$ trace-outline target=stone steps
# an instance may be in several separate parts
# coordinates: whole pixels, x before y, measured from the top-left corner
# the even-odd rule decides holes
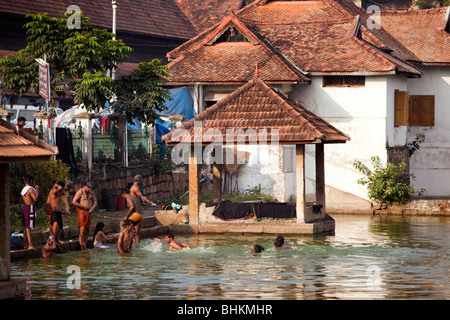
[[[10,257],[11,261],[16,261],[22,259],[42,257],[42,247],[46,242],[50,234],[48,230],[40,232],[32,233],[31,238],[36,250],[20,249],[10,251]],[[80,246],[78,242],[79,231],[79,227],[68,227],[64,229],[62,237],[64,244],[59,244],[58,246],[60,253],[67,253],[65,252],[80,250]],[[156,237],[165,234],[170,231],[168,226],[156,225],[156,217],[145,217],[140,232],[140,238],[143,239]],[[118,224],[120,220],[116,221],[110,222],[105,222],[105,226],[104,231],[107,236],[112,236],[115,238],[110,242],[116,244],[120,229]],[[88,243],[88,248],[93,248],[93,233],[96,225],[91,225]]]

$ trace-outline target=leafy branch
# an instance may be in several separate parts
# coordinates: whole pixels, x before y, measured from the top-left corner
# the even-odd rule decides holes
[[[378,201],[390,204],[393,202],[399,202],[408,200],[415,190],[403,180],[404,170],[407,164],[401,163],[398,167],[392,163],[384,164],[378,156],[371,157],[371,163],[374,169],[371,169],[360,161],[354,161],[353,166],[356,169],[366,177],[358,179],[358,184],[367,186],[369,198],[373,201]]]

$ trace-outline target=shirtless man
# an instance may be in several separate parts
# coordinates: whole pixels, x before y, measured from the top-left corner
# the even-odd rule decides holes
[[[34,246],[33,246],[31,241],[30,230],[35,228],[35,204],[37,200],[39,193],[39,186],[35,185],[34,182],[33,177],[29,175],[25,175],[23,178],[25,186],[22,190],[21,194],[23,198],[24,204],[22,210],[22,225],[24,228],[24,242],[28,244],[28,249],[35,250]]]
[[[134,239],[135,242],[138,243],[140,242],[139,232],[144,219],[141,206],[140,199],[127,193],[128,192],[124,191],[122,193],[123,198],[126,200],[129,210],[123,219],[120,224],[121,229],[123,229],[126,221],[129,219],[135,221],[135,227],[136,233]]]
[[[42,248],[42,257],[45,258],[51,258],[55,253],[56,248],[57,250],[56,243],[53,239],[54,236],[50,236],[46,243]]]
[[[153,206],[156,206],[156,204],[145,197],[144,197],[140,191],[139,186],[140,185],[142,181],[142,177],[140,175],[136,175],[134,178],[134,182],[131,188],[130,189],[130,195],[140,199],[145,202],[149,203]]]
[[[179,250],[183,248],[191,248],[190,245],[180,241],[174,240],[174,235],[171,233],[167,233],[165,237],[166,242],[169,244],[169,249],[172,250]],[[156,238],[153,239],[157,241],[158,242],[160,242],[160,239]]]
[[[61,244],[63,243],[60,238],[61,232],[63,228],[62,214],[67,212],[62,208],[61,201],[61,197],[64,193],[64,183],[58,180],[50,191],[48,196],[47,201],[51,210],[50,219],[50,233],[54,235],[55,237],[54,241]]]
[[[82,250],[86,249],[87,239],[88,241],[89,232],[91,221],[91,214],[97,206],[97,200],[95,195],[93,191],[95,188],[95,183],[89,181],[85,186],[77,191],[73,199],[72,203],[77,209],[77,215],[78,225],[80,229],[79,238],[79,242]]]
[[[125,226],[124,228],[119,235],[117,246],[118,252],[121,253],[131,252],[132,250],[133,240],[134,234],[133,230],[135,225],[134,221],[129,219],[125,221]]]

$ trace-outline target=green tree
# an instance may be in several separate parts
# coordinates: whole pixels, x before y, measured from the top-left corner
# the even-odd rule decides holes
[[[68,18],[51,18],[45,12],[26,16],[32,20],[24,26],[28,35],[26,48],[19,51],[17,55],[9,55],[0,60],[0,72],[2,76],[4,85],[20,96],[28,92],[38,92],[38,64],[34,59],[43,58],[45,54],[50,67],[51,91],[63,97],[67,90],[72,90],[75,103],[83,104],[88,111],[93,111],[105,106],[105,103],[115,97],[115,103],[112,104],[113,110],[123,113],[129,122],[136,118],[147,124],[152,124],[158,117],[157,112],[165,109],[164,101],[170,99],[170,91],[162,87],[167,82],[168,74],[168,68],[161,65],[158,59],[148,62],[144,62],[128,76],[123,76],[116,80],[109,78],[107,72],[128,59],[127,54],[133,50],[124,44],[122,40],[112,40],[115,35],[107,31],[94,28],[89,25],[91,19],[81,15],[80,29],[71,29],[67,27]]]
[[[403,181],[402,177],[404,174],[405,162],[396,167],[393,163],[388,163],[384,165],[378,156],[375,156],[370,158],[374,170],[370,169],[360,161],[354,161],[353,165],[358,171],[362,173],[365,177],[358,179],[358,184],[367,186],[368,190],[368,195],[371,200],[383,202],[389,204],[393,202],[407,201],[414,192],[414,189]]]
[[[165,66],[161,65],[157,58],[150,62],[141,62],[137,69],[133,70],[130,75],[123,76],[113,83],[113,91],[116,95],[117,99],[113,104],[114,110],[125,113],[128,122],[133,124],[133,119],[137,119],[142,122],[148,124],[153,123],[158,117],[157,111],[162,111],[166,109],[163,101],[171,100],[170,91],[163,87],[166,82],[169,75],[169,69]]]
[[[48,17],[48,13],[38,13],[26,16],[32,20],[24,25],[28,36],[26,48],[18,51],[17,55],[8,55],[0,60],[0,71],[3,75],[4,85],[20,96],[28,92],[38,92],[38,64],[34,59],[46,57],[47,61],[50,65],[50,77],[51,93],[61,96],[65,96],[65,90],[74,88],[77,79],[82,78],[87,74],[106,73],[108,69],[114,67],[128,59],[127,53],[133,50],[124,44],[122,40],[112,40],[113,34],[105,30],[96,29],[89,25],[92,20],[81,15],[80,29],[68,29],[67,24],[67,17],[59,18]],[[88,110],[102,106],[86,104]]]

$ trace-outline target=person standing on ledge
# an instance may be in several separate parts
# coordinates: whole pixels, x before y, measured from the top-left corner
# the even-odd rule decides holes
[[[24,228],[24,239],[28,246],[28,250],[36,250],[32,244],[30,230],[35,228],[35,220],[36,208],[35,204],[39,195],[39,186],[35,185],[34,182],[33,177],[29,175],[25,175],[23,178],[25,185],[21,192],[23,198],[24,204],[22,210],[22,225]]]
[[[139,185],[141,184],[142,180],[142,176],[140,175],[136,175],[134,178],[134,182],[130,189],[130,195],[137,198],[141,199],[141,200],[150,204],[153,206],[156,206],[156,204],[142,195],[141,191],[140,193]]]
[[[88,238],[91,221],[91,214],[97,206],[97,200],[93,191],[95,188],[95,182],[88,182],[85,186],[77,191],[73,199],[72,203],[77,209],[77,215],[78,227],[80,228],[79,241],[82,250],[86,249],[87,242]]]

